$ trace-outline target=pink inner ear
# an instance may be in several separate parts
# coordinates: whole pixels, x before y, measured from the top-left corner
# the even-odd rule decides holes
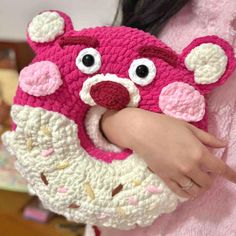
[[[205,101],[204,96],[199,93],[195,88],[185,83],[181,82],[175,82],[168,85],[162,89],[159,99],[159,106],[164,114],[190,122],[196,122],[202,120],[204,116],[205,112]]]
[[[62,85],[61,75],[57,65],[49,61],[42,61],[33,64],[23,69],[20,74],[19,79],[19,85],[22,90],[27,93],[34,96],[44,96],[52,94]]]

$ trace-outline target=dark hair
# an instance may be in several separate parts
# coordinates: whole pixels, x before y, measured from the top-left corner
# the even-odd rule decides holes
[[[137,28],[150,33],[156,35],[160,32],[162,28],[169,19],[186,5],[190,0],[120,0],[119,5],[114,23],[117,19],[119,10],[123,11],[122,12],[122,20],[121,25]]]

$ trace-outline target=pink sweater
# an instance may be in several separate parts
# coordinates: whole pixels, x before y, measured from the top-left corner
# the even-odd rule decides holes
[[[150,227],[128,231],[122,231],[103,228],[101,236],[176,236],[236,236],[236,185],[220,177],[216,179],[212,188],[202,196],[192,201],[187,202],[181,205],[173,214],[163,215]],[[163,31],[159,36],[163,41],[179,52],[195,38],[201,36],[214,34],[224,38],[234,46],[236,51],[236,0],[223,0],[219,1],[213,0],[194,0],[172,18]],[[230,166],[236,170],[236,95],[236,72],[233,77],[223,86],[213,92],[209,98],[208,104],[210,113],[209,116],[210,123],[209,132],[221,138],[226,138],[229,142],[228,149],[215,153],[219,156],[221,156]],[[93,233],[88,232],[86,236],[93,236]]]

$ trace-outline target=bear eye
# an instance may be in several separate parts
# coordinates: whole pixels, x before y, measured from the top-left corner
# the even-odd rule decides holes
[[[82,50],[81,50],[79,54],[76,59],[76,64],[79,70],[86,74],[92,74],[96,72],[100,69],[101,65],[101,56],[99,52],[96,49],[92,48],[87,48]]]
[[[130,67],[129,70],[129,76],[132,81],[139,85],[144,86],[149,84],[152,82],[156,75],[156,67],[154,63],[150,60],[146,58],[139,58],[141,59],[137,59],[132,62]]]
[[[94,56],[90,54],[86,54],[84,57],[83,55],[82,62],[84,65],[84,66],[89,67],[93,66],[95,62],[95,60]]]

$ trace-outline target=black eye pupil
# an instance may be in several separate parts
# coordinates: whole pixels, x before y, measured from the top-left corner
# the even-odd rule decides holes
[[[90,55],[91,54],[86,54],[82,59],[83,64],[87,67],[90,67],[94,65],[95,61],[94,56]]]
[[[136,70],[136,72],[137,76],[141,78],[145,78],[149,73],[149,70],[147,66],[143,65],[139,65]]]

